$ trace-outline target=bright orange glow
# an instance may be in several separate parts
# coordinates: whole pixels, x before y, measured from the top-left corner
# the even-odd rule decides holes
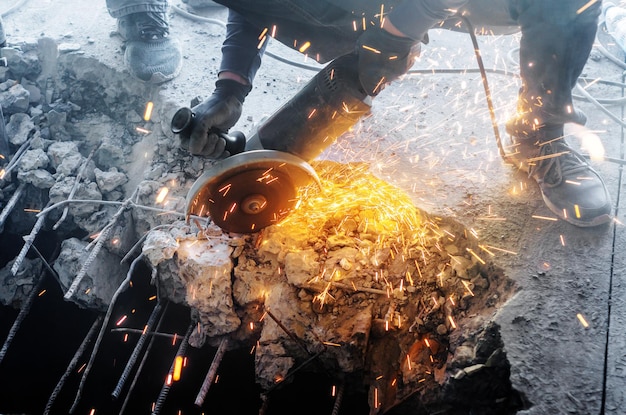
[[[176,356],[174,364],[174,368],[172,376],[172,380],[174,381],[178,381],[180,380],[183,364],[183,357],[181,356]]]

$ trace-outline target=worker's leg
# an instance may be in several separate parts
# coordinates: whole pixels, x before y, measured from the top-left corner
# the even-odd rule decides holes
[[[111,16],[118,20],[118,31],[125,41],[125,51],[124,60],[131,74],[141,80],[153,83],[160,83],[173,79],[180,71],[182,64],[182,54],[179,42],[169,37],[169,25],[167,15],[168,5],[167,0],[107,0],[107,8]]]
[[[513,12],[522,29],[522,38],[520,44],[520,72],[522,84],[518,102],[518,110],[523,120],[537,125],[550,124],[562,124],[569,121],[578,121],[575,116],[571,92],[589,56],[596,34],[598,17],[600,13],[600,2],[593,3],[586,0],[573,0],[529,1],[514,1],[518,4]]]
[[[133,13],[144,12],[152,12],[163,13],[167,12],[168,8],[167,0],[107,0],[106,3],[109,14],[114,18],[119,18]]]
[[[512,15],[520,25],[522,32],[520,47],[520,72],[522,84],[518,98],[517,113],[506,125],[516,146],[512,159],[538,183],[547,206],[559,217],[578,226],[592,226],[607,222],[611,219],[611,201],[603,180],[584,158],[569,147],[564,138],[564,122],[584,123],[584,116],[573,108],[572,90],[588,58],[595,36],[601,3],[585,0],[511,0]]]

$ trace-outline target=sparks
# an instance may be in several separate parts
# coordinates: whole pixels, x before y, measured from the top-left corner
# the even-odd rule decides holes
[[[591,0],[577,10],[576,14],[580,14],[582,13],[598,1],[599,0]]]
[[[159,204],[163,203],[169,192],[169,189],[166,187],[162,187],[159,191],[156,198],[156,203]]]
[[[451,317],[449,314],[448,319],[452,328],[455,329],[457,328],[457,326],[452,317],[452,315]]]
[[[553,217],[549,217],[537,215],[533,215],[530,217],[537,219],[551,221],[558,221],[558,218]]]
[[[174,368],[172,376],[172,380],[175,381],[179,381],[181,377],[181,375],[183,364],[183,357],[181,356],[176,356],[174,364]]]
[[[582,314],[578,313],[577,316],[578,319],[584,328],[588,328],[589,326],[588,322],[586,320]]]
[[[122,316],[117,322],[116,325],[119,326],[127,319],[127,315]]]
[[[154,106],[153,102],[149,101],[146,105],[143,118],[144,118],[145,121],[150,121],[152,114]]]
[[[481,264],[485,265],[487,263],[470,248],[466,248],[467,251],[478,260]]]
[[[307,41],[298,49],[300,53],[302,53],[306,51],[311,45],[312,44],[308,41]]]

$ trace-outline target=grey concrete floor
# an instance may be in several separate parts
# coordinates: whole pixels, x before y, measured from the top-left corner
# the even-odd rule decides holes
[[[624,215],[620,200],[624,188],[621,165],[607,162],[593,162],[606,180],[615,206],[616,222],[595,229],[580,229],[560,221],[541,219],[553,216],[544,205],[535,185],[499,158],[479,75],[475,73],[411,75],[389,87],[375,101],[372,116],[362,122],[354,133],[342,137],[321,156],[338,160],[370,162],[374,172],[412,195],[419,207],[433,214],[452,216],[476,232],[484,243],[497,248],[495,260],[520,287],[520,291],[497,315],[512,368],[512,384],[533,404],[526,414],[626,414],[626,284],[622,283],[626,273]],[[124,72],[120,39],[112,34],[116,22],[108,16],[104,2],[84,2],[76,0],[29,0],[21,9],[5,17],[5,30],[11,41],[48,36],[63,42],[79,44],[85,54],[97,57],[106,65]],[[156,89],[163,95],[185,106],[193,96],[210,94],[219,63],[219,49],[224,30],[218,25],[192,21],[171,12],[171,34],[182,42],[185,57],[183,71],[177,79]],[[313,73],[266,58],[237,128],[245,131],[288,99]],[[435,30],[415,69],[446,68],[477,68],[469,35]],[[623,159],[624,145],[620,126],[593,104],[581,100],[578,104],[588,115],[590,128],[602,139],[608,156]],[[488,75],[500,127],[514,109],[518,80],[514,76]],[[516,71],[507,56],[519,43],[519,36],[479,38],[487,67]],[[621,81],[622,70],[594,50],[585,70],[586,78]],[[598,98],[620,98],[621,89],[595,84],[587,90]],[[305,58],[274,42],[268,50],[301,62]],[[224,20],[224,10],[204,11],[208,17]],[[2,0],[0,13],[16,2]],[[621,117],[621,107],[613,106],[608,109]],[[581,315],[589,325],[585,328],[577,315]]]

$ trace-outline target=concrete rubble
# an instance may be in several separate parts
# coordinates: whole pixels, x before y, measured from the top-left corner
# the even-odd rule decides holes
[[[330,212],[317,205],[304,208],[286,222],[251,236],[227,235],[212,225],[184,224],[177,216],[137,208],[121,216],[121,223],[108,222],[119,206],[99,205],[98,201],[122,202],[130,198],[138,205],[152,206],[159,189],[169,188],[171,193],[163,204],[164,212],[184,210],[184,190],[204,168],[206,162],[176,152],[174,141],[162,131],[159,112],[173,111],[173,105],[163,104],[149,124],[140,117],[142,91],[133,83],[131,95],[127,95],[121,80],[110,73],[103,76],[93,68],[98,63],[72,50],[59,51],[54,43],[43,39],[36,44],[2,50],[10,62],[0,78],[0,102],[9,118],[7,128],[13,149],[26,148],[19,156],[15,175],[7,174],[3,183],[25,183],[32,195],[45,192],[39,209],[71,199],[95,201],[67,204],[68,216],[62,219],[61,207],[47,214],[48,227],[60,219],[61,251],[54,264],[62,290],[67,291],[76,275],[80,273],[94,244],[87,241],[109,226],[115,229],[88,269],[71,300],[83,308],[104,311],[128,270],[119,260],[147,232],[141,252],[157,272],[160,293],[171,301],[188,306],[198,327],[188,341],[195,348],[229,335],[232,349],[256,343],[256,380],[266,390],[289,378],[291,372],[314,355],[313,363],[306,368],[350,379],[350,387],[368,389],[371,411],[383,413],[400,404],[443,408],[448,400],[468,400],[480,389],[467,379],[482,378],[484,386],[480,393],[489,405],[514,406],[513,393],[508,376],[508,362],[495,324],[491,321],[496,310],[514,291],[512,282],[492,263],[481,263],[476,242],[455,222],[429,218],[405,200],[406,217],[377,217],[383,201],[362,201]],[[327,174],[325,180],[345,192],[353,191],[343,175],[359,181],[377,182],[364,165],[343,169],[339,165],[316,166]],[[6,266],[1,273],[11,292],[3,293],[3,304],[16,304],[30,282],[11,283]],[[33,216],[26,222],[7,221],[8,231],[19,234],[28,233],[34,222]],[[399,203],[403,196],[380,181],[379,186]],[[330,216],[311,219],[306,211],[319,211]],[[58,64],[67,75],[60,77],[49,68]],[[183,157],[183,171],[173,168]],[[42,264],[28,261],[21,269]],[[136,132],[137,127],[147,128],[147,133]]]

